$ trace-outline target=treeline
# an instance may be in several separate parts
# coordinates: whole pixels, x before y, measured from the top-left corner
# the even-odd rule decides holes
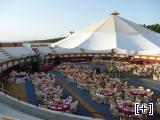
[[[144,24],[143,26],[147,28],[156,32],[160,33],[160,24],[147,25]]]
[[[58,37],[56,38],[43,40],[37,40],[31,42],[38,43],[52,43],[57,42],[67,37]]]

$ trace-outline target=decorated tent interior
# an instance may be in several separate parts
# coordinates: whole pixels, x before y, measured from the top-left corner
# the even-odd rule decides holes
[[[60,118],[68,120],[87,120],[91,119],[124,120],[155,119],[159,119],[160,111],[160,34],[150,30],[126,19],[121,17],[118,12],[112,11],[106,18],[75,33],[55,43],[37,43],[22,41],[7,41],[9,42],[0,41],[0,107],[3,102],[4,106],[10,105],[15,112],[6,113],[7,117],[11,115],[16,118],[17,118],[16,114],[23,114],[15,111],[22,111],[25,119],[29,118],[27,115],[36,117],[37,120],[42,119],[47,119]],[[139,115],[135,115],[135,103],[147,107],[146,112],[139,112]],[[149,103],[153,103],[154,111],[149,107]],[[5,107],[8,111],[12,108]],[[153,112],[153,115],[147,114],[152,112]],[[28,111],[29,108],[32,112]]]

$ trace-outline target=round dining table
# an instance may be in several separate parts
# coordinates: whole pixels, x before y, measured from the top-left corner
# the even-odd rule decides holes
[[[48,109],[54,110],[57,111],[71,111],[71,103],[69,101],[65,100],[61,99],[63,100],[54,101],[50,101],[48,104]]]
[[[42,80],[38,83],[41,84],[47,84],[51,82],[50,79],[40,79]]]
[[[114,92],[110,90],[102,90],[98,93],[104,96],[113,96],[114,94]]]
[[[78,83],[88,85],[94,84],[96,82],[92,81],[82,80],[78,80]]]
[[[32,76],[36,77],[41,78],[45,76],[46,75],[41,73],[37,73]]]
[[[60,91],[56,88],[52,87],[48,87],[44,88],[44,90],[42,91],[42,95],[47,96],[53,95],[58,93]]]
[[[135,113],[134,108],[134,104],[136,103],[130,102],[120,102],[118,103],[117,104],[116,108],[119,112],[123,113],[129,117],[129,116],[133,116]]]
[[[130,89],[135,89],[135,86],[129,86]]]
[[[128,93],[132,94],[130,95],[139,96],[143,97],[147,95],[147,92],[143,90],[133,89]]]
[[[26,76],[28,74],[25,72],[19,72],[21,73],[16,73],[15,77],[22,78]]]

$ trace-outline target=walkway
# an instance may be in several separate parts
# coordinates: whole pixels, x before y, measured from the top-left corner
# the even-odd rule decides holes
[[[89,111],[91,112],[93,116],[91,117],[102,118],[108,120],[116,120],[120,119],[116,117],[115,119],[110,113],[109,106],[110,105],[99,104],[95,102],[90,99],[89,94],[87,91],[83,91],[79,89],[72,83],[68,82],[68,81],[65,76],[61,73],[57,71],[55,71],[53,72],[58,79],[58,82],[73,96],[77,99],[80,103],[81,104]]]
[[[34,105],[37,105],[37,102],[35,93],[34,88],[32,84],[32,81],[28,80],[25,80],[25,86],[27,97],[27,102]]]
[[[142,86],[146,89],[150,89],[154,92],[154,96],[159,96],[160,94],[160,90],[159,89],[160,85],[158,84],[156,84],[150,81],[149,83],[147,79],[147,81],[142,78],[132,74],[133,73],[128,73],[127,76],[125,74],[125,78],[126,77],[128,78],[122,81],[124,82],[127,81],[128,83],[128,85],[133,85],[137,87]]]

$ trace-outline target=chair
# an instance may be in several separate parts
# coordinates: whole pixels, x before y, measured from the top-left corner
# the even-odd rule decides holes
[[[117,88],[115,87],[113,91],[115,92],[113,93],[117,93]]]
[[[115,97],[120,97],[121,96],[121,92],[116,92],[115,95]]]
[[[55,80],[53,77],[51,80],[51,85],[54,85],[56,81]]]
[[[129,97],[125,97],[124,101],[125,100],[126,101],[130,101],[132,99]]]
[[[152,96],[154,92],[150,92],[147,96],[150,97]]]
[[[138,88],[138,89],[143,91],[144,89],[145,88],[141,86],[139,87]]]
[[[156,106],[157,113],[160,113],[160,102],[159,104],[157,101]]]
[[[97,101],[99,104],[104,102],[104,96],[98,93],[96,93]]]
[[[78,101],[74,101],[76,102],[71,103],[71,111],[73,112],[77,112],[77,109]]]
[[[153,80],[157,81],[159,79],[158,76],[153,74]]]
[[[130,95],[128,91],[125,91],[125,97],[131,96]]]
[[[36,92],[36,97],[38,101],[42,102],[42,99],[41,92],[42,91],[38,90]]]
[[[54,101],[59,101],[60,100],[60,96],[56,94],[54,96]]]
[[[113,101],[110,105],[110,110],[112,113],[115,108],[116,110],[116,103],[113,103]]]
[[[119,115],[119,111],[117,109],[113,109],[112,114],[114,116],[115,116]]]
[[[145,103],[149,103],[149,97],[148,96],[144,96],[143,100]]]
[[[135,102],[140,103],[141,103],[141,97],[140,96],[136,96],[136,98]]]
[[[152,91],[150,89],[146,89],[147,93],[150,93]]]
[[[63,96],[63,87],[58,93],[59,96]]]
[[[71,103],[73,99],[72,96],[68,96],[66,100]]]
[[[93,91],[90,91],[91,98],[94,102],[96,99],[96,95],[95,91],[91,90]]]
[[[56,88],[59,90],[61,89],[61,86],[58,85]]]
[[[47,99],[43,99],[44,106],[45,105],[49,104],[48,103],[48,100]]]
[[[85,84],[84,83],[81,87],[81,90],[86,90],[87,89],[87,85]]]

